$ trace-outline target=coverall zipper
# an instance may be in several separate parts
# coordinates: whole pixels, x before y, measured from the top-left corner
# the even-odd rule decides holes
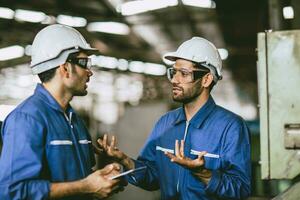
[[[72,118],[73,114],[71,111],[69,114],[69,118],[65,112],[64,115],[70,126],[73,139],[75,141],[77,140],[73,131]],[[85,171],[83,165],[80,163],[80,166],[83,177],[85,173]],[[78,155],[80,155],[80,153],[77,145],[75,144],[77,143],[74,143],[75,147],[75,149]]]
[[[184,139],[183,137],[184,142],[185,142],[188,130],[189,125],[189,121],[186,121],[186,125],[184,135]],[[179,192],[179,182],[180,180],[181,170],[179,167],[179,172],[177,186],[177,192]]]

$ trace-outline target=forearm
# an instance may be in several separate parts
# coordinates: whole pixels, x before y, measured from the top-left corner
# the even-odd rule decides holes
[[[208,183],[206,189],[207,192],[212,193],[220,197],[225,198],[235,198],[239,199],[248,197],[250,193],[250,180],[244,177],[237,174],[231,174],[217,170],[213,171],[212,170],[212,175],[211,179]]]
[[[78,195],[88,194],[89,191],[88,191],[85,183],[84,180],[78,180],[80,181],[67,182],[57,183],[53,183],[51,184],[49,198],[51,199],[55,199],[69,196]]]

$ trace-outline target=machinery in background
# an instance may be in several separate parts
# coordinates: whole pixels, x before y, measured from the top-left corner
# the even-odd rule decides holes
[[[258,80],[259,104],[260,124],[261,160],[261,169],[262,179],[293,179],[300,174],[300,95],[299,91],[300,81],[300,30],[289,31],[267,32],[258,34],[258,60],[257,64]],[[284,192],[273,199],[281,199],[292,200],[300,199],[300,182],[293,185]]]

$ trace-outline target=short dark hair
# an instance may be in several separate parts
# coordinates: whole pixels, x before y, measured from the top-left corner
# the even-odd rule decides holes
[[[56,68],[53,68],[44,72],[43,72],[39,74],[38,75],[38,76],[42,83],[45,83],[50,81],[55,75],[56,69],[59,67],[54,67]]]

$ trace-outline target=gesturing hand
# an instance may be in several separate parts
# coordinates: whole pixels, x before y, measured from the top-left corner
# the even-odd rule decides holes
[[[204,156],[207,152],[204,151],[199,153],[198,158],[197,158],[193,160],[187,157],[185,157],[184,152],[184,140],[181,140],[181,144],[179,146],[179,143],[177,139],[175,142],[175,155],[172,154],[168,152],[165,152],[165,155],[169,157],[172,160],[170,161],[178,164],[186,168],[191,170],[194,175],[206,184],[208,184],[209,181],[212,175],[211,171],[207,169],[204,168],[205,160],[204,161]]]
[[[113,158],[119,161],[120,160],[124,159],[126,155],[116,147],[116,137],[114,136],[112,136],[110,144],[108,144],[108,137],[106,133],[103,138],[104,139],[100,139],[100,138],[97,140],[98,146],[99,147],[95,146],[94,145],[94,149],[97,154],[105,154],[109,157]]]
[[[201,152],[196,159],[193,160],[187,157],[185,157],[184,152],[184,140],[181,140],[181,144],[179,146],[179,143],[177,139],[175,142],[175,155],[172,154],[168,152],[165,152],[165,155],[169,157],[172,160],[170,161],[178,164],[184,167],[192,170],[196,170],[201,168],[203,167],[205,162],[204,159],[204,154],[205,156],[206,152]]]
[[[134,163],[126,154],[119,150],[116,146],[117,141],[115,136],[112,136],[110,144],[108,144],[108,137],[106,133],[103,138],[103,139],[97,139],[98,147],[94,146],[94,148],[95,152],[99,154],[103,154],[103,153],[107,156],[122,164],[127,170],[133,169],[135,167]]]

